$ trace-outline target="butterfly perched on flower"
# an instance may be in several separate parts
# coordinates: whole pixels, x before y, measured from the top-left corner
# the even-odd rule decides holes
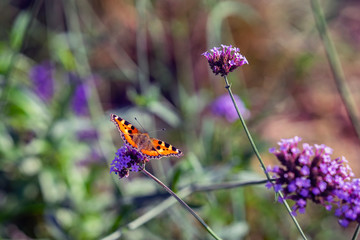
[[[114,114],[111,114],[111,121],[114,122],[118,129],[125,144],[132,147],[136,149],[140,152],[145,156],[149,158],[159,158],[167,156],[172,156],[179,157],[183,154],[179,149],[161,140],[150,137],[148,133],[144,133],[140,132],[137,128],[127,121]]]

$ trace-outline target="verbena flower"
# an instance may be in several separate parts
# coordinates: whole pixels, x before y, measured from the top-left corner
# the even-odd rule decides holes
[[[226,117],[226,118],[229,122],[233,122],[238,119],[238,117],[237,113],[230,96],[228,94],[224,94],[216,99],[211,105],[211,109],[213,114],[219,116]],[[246,119],[250,117],[250,112],[246,108],[243,102],[238,95],[234,95],[235,102],[236,102],[241,114],[242,114],[243,118]]]
[[[143,165],[144,163],[148,161],[148,159],[146,158],[139,152],[135,149],[128,146],[122,146],[116,153],[116,155],[114,159],[110,165],[110,173],[113,172],[119,176],[119,178],[128,177],[130,171],[138,172]]]
[[[233,47],[231,46],[221,45],[221,47],[215,47],[209,51],[201,54],[207,58],[209,65],[215,75],[220,74],[221,76],[225,76],[227,75],[238,67],[239,67],[245,64],[248,64],[248,62],[244,56],[240,54],[240,52],[239,48]]]
[[[341,188],[334,191],[338,199],[340,199],[337,209],[335,211],[335,216],[339,217],[339,222],[342,226],[347,227],[350,222],[355,221],[360,222],[360,179],[354,179],[350,182],[345,182]]]
[[[35,93],[42,99],[46,101],[50,101],[52,98],[54,94],[54,80],[53,76],[54,72],[54,66],[52,63],[48,62],[44,62],[42,63],[34,66],[29,72],[29,77],[31,80],[33,84],[33,88]]]
[[[295,216],[297,210],[304,214],[308,199],[316,203],[323,205],[327,210],[331,209],[333,203],[337,203],[337,191],[341,190],[349,181],[354,174],[348,165],[345,157],[333,159],[331,157],[333,150],[325,145],[316,145],[312,146],[306,143],[302,143],[302,150],[298,147],[301,137],[295,137],[290,139],[282,139],[278,144],[280,149],[272,148],[269,150],[277,157],[281,164],[280,166],[268,167],[268,171],[274,173],[276,180],[274,184],[275,191],[282,191],[285,199],[290,199],[296,202],[292,209]],[[268,187],[273,184],[267,184]]]

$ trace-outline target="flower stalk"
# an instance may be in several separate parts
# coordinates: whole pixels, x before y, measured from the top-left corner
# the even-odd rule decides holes
[[[237,113],[247,136],[253,150],[258,159],[263,170],[266,176],[266,177],[271,184],[275,183],[271,182],[271,178],[268,172],[267,172],[264,164],[257,148],[248,129],[244,119],[243,118],[241,114],[234,98],[233,94],[231,90],[231,86],[229,83],[226,75],[224,75],[225,84],[225,88],[227,89],[230,96],[232,100]],[[278,192],[281,198],[283,203],[294,223],[304,240],[308,240],[307,239],[299,224],[296,219],[293,215],[291,209],[285,199],[283,199],[283,194],[280,192]]]
[[[360,140],[360,133],[359,114],[354,100],[350,92],[349,87],[346,82],[343,70],[337,53],[333,43],[330,37],[329,37],[326,23],[322,9],[318,0],[312,0],[310,1],[317,29],[322,40],[329,64],[339,93],[344,104],[349,117],[356,134]]]
[[[210,234],[217,240],[221,240],[210,227],[206,224],[204,220],[193,211],[182,199],[163,183],[157,178],[150,173],[145,169],[145,165],[148,159],[136,149],[126,145],[119,149],[116,153],[115,157],[110,165],[110,173],[114,172],[120,179],[128,177],[130,172],[138,172],[140,171],[155,181],[161,186],[182,205],[187,211],[191,213]]]
[[[233,47],[231,46],[221,45],[221,47],[215,47],[209,51],[202,54],[208,61],[210,67],[214,74],[216,75],[220,74],[224,78],[225,82],[225,88],[227,89],[242,125],[248,138],[252,148],[259,161],[262,168],[269,182],[274,186],[274,182],[271,182],[271,178],[265,167],[258,150],[255,144],[247,127],[244,119],[240,111],[233,94],[229,83],[227,77],[228,74],[233,71],[237,68],[243,65],[248,63],[247,59],[241,54],[239,48]],[[290,208],[283,196],[282,192],[278,192],[281,199],[289,214],[304,240],[307,239],[300,226],[292,213]]]
[[[336,50],[332,41],[328,33],[326,21],[322,10],[320,4],[318,0],[310,0],[311,7],[317,29],[322,40],[324,47],[335,82],[339,93],[344,104],[349,117],[358,139],[360,139],[360,134],[359,113],[357,112],[355,102],[352,97],[348,86],[346,82],[343,70]],[[360,224],[358,225],[352,239],[356,239],[359,232]]]
[[[210,235],[214,237],[214,239],[219,240],[221,240],[221,238],[217,236],[213,230],[208,226],[202,218],[198,215],[179,197],[169,188],[164,184],[157,178],[146,170],[144,169],[146,168],[140,168],[143,173],[154,180],[179,202],[183,207],[195,217],[197,221],[199,221],[202,226],[208,231]]]
[[[157,216],[176,203],[177,200],[171,196],[159,203],[150,210],[136,219],[127,224],[123,228],[119,229],[107,236],[101,239],[104,240],[114,240],[119,239],[122,235],[122,233],[128,230],[134,230],[138,228],[144,224]],[[214,183],[202,184],[200,185],[196,184],[187,186],[181,189],[177,194],[180,198],[185,198],[196,192],[208,192],[227,189],[238,188],[253,185],[263,185],[269,181],[266,178],[261,180],[256,180],[243,182],[241,181],[234,182]],[[273,182],[277,179],[272,179]]]
[[[352,238],[352,240],[356,240],[358,237],[360,228],[360,224],[358,224]]]

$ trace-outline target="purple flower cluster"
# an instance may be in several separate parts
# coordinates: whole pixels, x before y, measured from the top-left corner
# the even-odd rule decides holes
[[[124,177],[128,177],[130,171],[138,172],[139,171],[141,166],[147,161],[148,161],[142,154],[135,149],[132,148],[128,146],[122,146],[116,153],[116,155],[114,159],[110,165],[110,173],[113,172],[118,175],[120,179]]]
[[[238,119],[238,117],[237,113],[230,96],[228,94],[224,94],[217,98],[211,105],[211,109],[213,114],[219,116],[224,116],[229,122],[233,122]],[[245,119],[249,118],[250,114],[249,110],[246,108],[243,102],[238,95],[234,95],[234,98],[237,105],[244,119]]]
[[[37,65],[32,68],[29,72],[29,77],[33,83],[33,87],[36,94],[41,98],[46,101],[50,101],[52,98],[54,94],[54,80],[53,76],[54,72],[54,66],[52,63],[48,62],[44,62],[42,63]]]
[[[312,146],[306,143],[302,143],[302,150],[298,147],[301,137],[296,137],[289,139],[282,139],[278,144],[280,149],[272,148],[269,150],[280,160],[281,166],[268,167],[267,171],[273,173],[276,179],[274,184],[268,183],[267,187],[273,186],[276,192],[280,191],[284,194],[284,199],[290,199],[296,202],[292,208],[294,216],[297,212],[304,213],[308,199],[315,203],[323,205],[327,210],[331,209],[333,204],[337,205],[336,216],[340,219],[339,221],[342,226],[347,226],[350,221],[356,220],[360,222],[360,180],[350,180],[354,175],[345,158],[344,157],[333,159],[331,157],[333,150],[325,145],[316,145]]]
[[[248,64],[248,62],[244,56],[240,54],[240,52],[239,48],[233,47],[231,46],[221,45],[221,49],[220,47],[215,47],[208,52],[204,52],[202,55],[206,57],[210,66],[210,67],[215,75],[220,74],[221,76],[225,76],[227,75],[238,67],[239,67],[245,64]]]

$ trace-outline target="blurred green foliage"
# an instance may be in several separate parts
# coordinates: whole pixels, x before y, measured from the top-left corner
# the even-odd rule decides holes
[[[109,174],[109,165],[122,141],[109,119],[110,113],[115,113],[133,123],[135,116],[144,128],[151,131],[165,127],[168,131],[151,133],[182,149],[185,154],[181,159],[152,160],[146,167],[176,192],[193,183],[210,184],[231,181],[246,181],[264,178],[239,122],[230,123],[212,114],[209,106],[216,97],[225,93],[223,79],[212,75],[201,53],[222,43],[238,46],[251,64],[229,75],[233,92],[239,94],[253,115],[248,123],[267,165],[276,163],[267,152],[268,146],[274,146],[279,139],[301,135],[310,141],[324,142],[349,158],[356,155],[357,142],[339,105],[308,5],[304,2],[232,1],[165,1],[112,1],[108,0],[80,1],[17,1],[1,2],[0,30],[0,237],[4,239],[156,239],[210,239],[208,233],[203,230],[190,214],[177,204],[166,207],[167,194],[158,186],[140,173],[131,174],[129,178],[120,180]],[[282,205],[275,202],[273,192],[261,186],[192,193],[185,201],[224,239],[297,239],[299,235]],[[344,2],[336,9],[330,0],[324,7],[329,14],[335,37],[347,54],[342,56],[350,76],[355,76],[358,46],[351,41],[359,37],[351,29],[343,30],[345,23],[357,20],[343,13],[351,7],[360,8],[358,3]],[[352,234],[354,225],[345,230],[339,227],[332,213],[320,211],[316,206],[311,206],[305,215],[299,216],[300,224],[311,239],[342,239]],[[54,64],[54,96],[48,101],[42,99],[29,75],[32,69],[45,61]],[[78,115],[73,108],[77,87],[83,83],[86,87],[86,106],[88,114]],[[133,221],[149,214],[157,207],[162,210],[140,223]],[[337,142],[346,142],[348,147],[343,149]],[[70,73],[77,76],[77,81],[71,81]],[[350,81],[351,86],[360,87],[356,81]]]

